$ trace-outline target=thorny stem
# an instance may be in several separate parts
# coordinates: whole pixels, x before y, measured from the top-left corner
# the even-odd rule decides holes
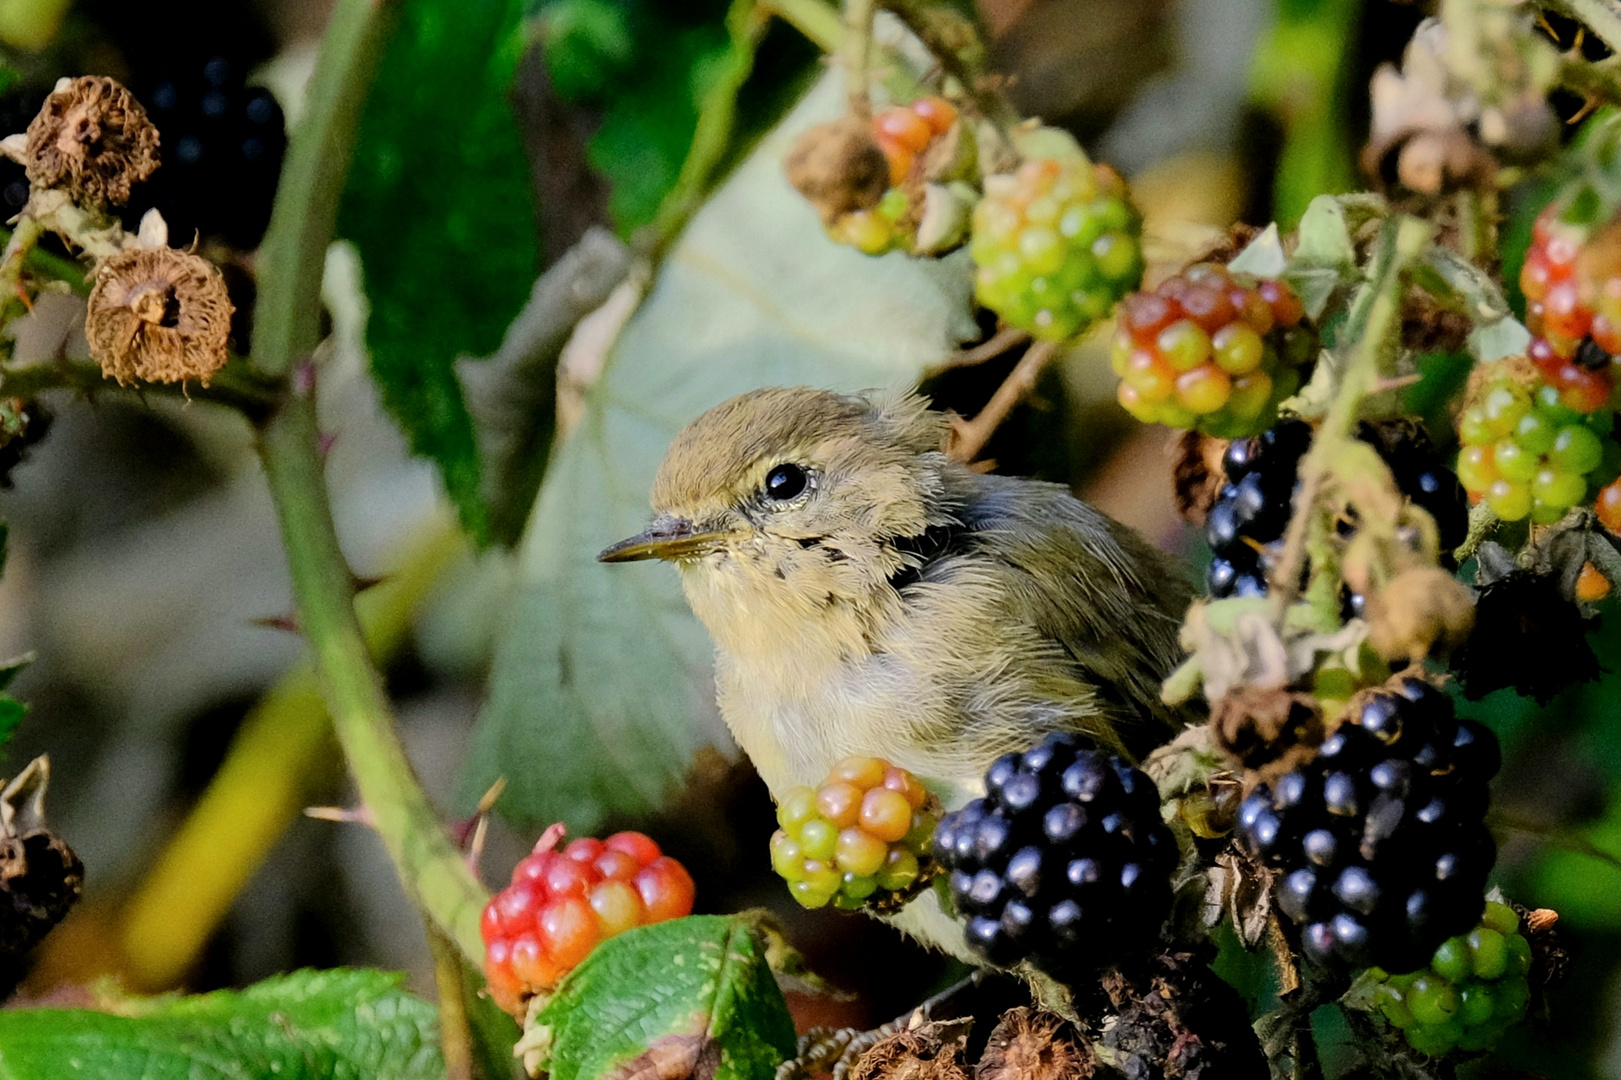
[[[1587,27],[1614,51],[1621,52],[1621,4],[1614,0],[1539,0],[1539,6],[1578,21]]]
[[[843,26],[838,13],[821,0],[761,0],[761,6],[790,24],[824,53],[831,54],[838,52],[843,36]]]
[[[1463,541],[1453,552],[1453,558],[1460,565],[1475,554],[1479,547],[1496,528],[1500,520],[1487,502],[1482,501],[1470,508],[1466,535]]]
[[[462,956],[455,943],[444,936],[437,926],[430,921],[426,926],[426,934],[433,960],[440,1024],[440,1042],[446,1068],[445,1080],[475,1080],[473,1036],[466,1004]]]
[[[732,0],[726,18],[729,42],[724,71],[705,94],[699,108],[696,129],[676,183],[660,205],[651,230],[656,248],[662,248],[674,240],[704,200],[729,147],[734,133],[739,96],[753,69],[756,49],[769,23],[767,6],[754,0]]]
[[[1347,327],[1348,355],[1323,422],[1300,466],[1301,478],[1283,548],[1270,579],[1269,606],[1275,623],[1281,625],[1288,608],[1297,599],[1312,528],[1328,528],[1326,509],[1318,505],[1334,471],[1336,460],[1351,437],[1362,400],[1377,387],[1386,354],[1399,326],[1402,274],[1430,240],[1431,226],[1416,218],[1402,216],[1386,223],[1372,257],[1368,279],[1352,306]]]
[[[293,136],[261,258],[253,358],[258,368],[273,375],[293,375],[293,387],[278,410],[260,427],[258,445],[283,536],[300,628],[307,639],[337,736],[358,789],[408,896],[475,964],[483,958],[478,916],[488,896],[454,847],[415,776],[397,736],[391,707],[363,636],[354,605],[354,578],[338,543],[320,450],[312,376],[301,371],[320,336],[321,278],[362,110],[400,4],[375,0],[337,0],[311,83],[305,113]]]
[[[74,291],[82,294],[88,293],[90,285],[83,267],[75,262],[45,250],[35,245],[28,250],[24,264],[55,280],[67,283]],[[13,231],[0,228],[0,244],[10,245],[13,235]]]
[[[872,46],[873,21],[877,5],[876,0],[845,0],[845,32],[842,47],[849,113],[861,121],[870,120],[872,113],[869,79],[869,59]]]
[[[321,287],[327,248],[332,239],[361,114],[400,3],[387,0],[338,0],[331,15],[307,93],[304,115],[292,133],[269,227],[260,250],[255,326],[250,353],[256,366],[272,376],[284,375],[308,358],[321,337]]]
[[[207,386],[196,383],[145,383],[125,389],[143,396],[149,394],[215,403],[235,409],[251,420],[266,418],[281,399],[283,388],[281,383],[261,377],[237,360],[215,373]],[[66,389],[89,395],[100,391],[121,389],[117,383],[105,376],[98,364],[83,361],[53,360],[12,368],[0,368],[0,394],[10,397],[30,398],[49,390]]]
[[[975,458],[1011,411],[1034,387],[1041,372],[1058,352],[1059,346],[1054,342],[1041,341],[1033,344],[1027,349],[1014,369],[997,389],[990,400],[972,420],[954,423],[948,453],[955,460],[968,463]]]
[[[1562,55],[1558,78],[1561,87],[1586,99],[1616,104],[1621,102],[1621,56],[1613,56],[1597,61],[1587,61],[1579,56],[1567,53]]]
[[[995,358],[1012,349],[1029,341],[1031,335],[1026,331],[1010,327],[1000,328],[991,338],[980,344],[953,354],[925,370],[924,377],[930,378],[951,370],[978,365]]]
[[[929,6],[916,0],[881,0],[882,6],[894,14],[923,44],[939,62],[943,70],[961,84],[964,92],[999,131],[1007,132],[1021,123],[1022,118],[1000,90],[987,87],[980,74],[971,69],[953,43],[942,38],[931,20]]]
[[[45,230],[38,220],[25,214],[19,221],[6,246],[4,254],[0,259],[0,311],[4,311],[14,299],[20,299],[18,293],[22,270],[27,257],[43,234]]]
[[[312,388],[300,388],[289,394],[282,408],[259,431],[259,450],[280,524],[297,608],[299,627],[309,644],[337,736],[362,799],[412,901],[476,964],[483,958],[478,919],[488,896],[454,847],[416,777],[395,732],[394,719],[379,671],[374,667],[354,606],[354,578],[339,546],[324,478]]]

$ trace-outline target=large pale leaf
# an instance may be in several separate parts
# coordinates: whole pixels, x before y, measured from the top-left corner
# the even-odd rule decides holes
[[[446,1069],[437,1042],[437,1015],[432,1006],[400,989],[400,976],[372,970],[339,970],[278,976],[240,992],[222,991],[194,997],[118,1000],[111,1012],[49,1008],[0,1010],[0,1080],[60,1080],[65,1077],[92,1077],[98,1080],[373,1080],[441,1080]]]
[[[844,102],[834,76],[827,76],[700,211],[665,262],[645,302],[625,327],[587,401],[584,418],[554,458],[520,548],[519,591],[498,652],[462,795],[471,800],[499,775],[510,781],[500,808],[523,823],[562,821],[589,830],[609,812],[642,813],[655,809],[704,746],[730,747],[712,700],[711,642],[687,610],[673,569],[663,565],[605,566],[594,561],[599,549],[644,527],[650,483],[668,442],[687,421],[722,400],[757,386],[807,384],[844,390],[909,383],[972,332],[967,263],[911,260],[896,253],[875,260],[829,242],[814,214],[782,178],[781,158],[799,130],[836,114]]]
[[[545,1029],[543,1063],[553,1080],[597,1080],[604,1077],[702,1076],[716,1080],[767,1080],[796,1047],[794,1026],[756,933],[747,918],[735,916],[695,916],[635,929],[605,941],[571,974],[535,1021]]]

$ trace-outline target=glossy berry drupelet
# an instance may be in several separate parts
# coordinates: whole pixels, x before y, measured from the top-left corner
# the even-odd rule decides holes
[[[507,1011],[517,1013],[526,997],[553,987],[601,941],[630,928],[690,915],[694,898],[693,880],[679,861],[663,855],[655,842],[639,832],[622,832],[603,840],[580,838],[557,850],[564,829],[553,825],[536,844],[533,853],[516,864],[509,885],[494,896],[483,912],[481,930],[486,946],[485,971],[492,996]]]
[[[1480,924],[1466,933],[1448,939],[1437,948],[1425,969],[1397,976],[1375,968],[1374,1004],[1388,1021],[1401,1032],[1410,1046],[1431,1057],[1444,1057],[1455,1049],[1471,1052],[1493,1049],[1507,1029],[1524,1018],[1531,993],[1527,977],[1533,961],[1532,947],[1519,929],[1519,916],[1506,904],[1487,902]]]
[[[1239,808],[1238,841],[1249,853],[1278,869],[1275,905],[1298,929],[1303,953],[1317,963],[1350,969],[1375,965],[1399,974],[1421,967],[1441,942],[1474,926],[1480,917],[1486,880],[1495,859],[1495,845],[1484,823],[1489,781],[1501,764],[1496,736],[1477,722],[1455,719],[1448,697],[1419,679],[1404,678],[1394,688],[1369,691],[1353,700],[1347,718],[1330,734],[1310,763],[1254,790]]]
[[[846,909],[887,905],[909,896],[926,869],[928,845],[936,824],[938,806],[913,774],[875,758],[856,756],[838,762],[821,788],[800,787],[787,792],[776,809],[780,827],[771,839],[772,868],[787,882],[796,900],[809,909],[831,904]]]
[[[964,919],[969,947],[991,964],[1006,966],[1024,960],[1063,980],[1147,951],[1156,940],[1171,903],[1170,875],[1179,861],[1175,840],[1161,818],[1159,795],[1151,779],[1124,760],[1083,746],[1077,737],[1057,733],[1023,754],[1009,754],[997,760],[986,773],[986,796],[943,818],[935,834],[934,855],[948,873],[952,899]]]
[[[1303,368],[1315,350],[1315,336],[1303,325],[1304,307],[1285,283],[1230,273],[1223,265],[1198,264],[1161,282],[1153,291],[1136,293],[1124,302],[1112,349],[1112,367],[1121,380],[1117,394],[1122,406],[1138,419],[1228,437],[1256,434],[1276,419],[1278,403],[1298,390]]]
[[[1138,285],[1143,271],[1140,216],[1127,198],[1124,183],[1113,170],[1090,163],[1076,148],[1073,156],[1034,157],[1015,172],[984,177],[985,194],[972,213],[970,249],[976,268],[976,298],[1007,324],[1047,341],[1064,341],[1079,334],[1108,313],[1119,299]]]

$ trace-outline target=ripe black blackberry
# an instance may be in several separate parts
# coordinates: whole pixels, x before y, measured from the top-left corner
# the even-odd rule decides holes
[[[1311,427],[1301,420],[1283,420],[1259,436],[1233,441],[1222,460],[1227,481],[1208,514],[1205,534],[1214,554],[1207,572],[1207,586],[1211,597],[1266,595],[1266,550],[1281,539],[1289,521],[1300,461],[1311,443]],[[1467,532],[1468,499],[1456,477],[1443,463],[1420,426],[1409,420],[1359,424],[1357,437],[1375,448],[1390,469],[1400,492],[1435,518],[1443,554],[1461,544]],[[1362,616],[1364,596],[1350,593],[1346,599],[1347,615]]]
[[[1005,966],[1027,959],[1057,979],[1072,978],[1148,949],[1156,939],[1171,904],[1170,876],[1179,861],[1175,840],[1161,819],[1159,795],[1151,779],[1122,759],[1085,747],[1074,735],[1054,734],[1024,754],[1008,754],[997,760],[986,773],[987,795],[942,818],[934,837],[934,855],[948,872],[953,901],[967,922],[967,944],[990,963]]]
[[[1302,951],[1320,964],[1349,968],[1377,965],[1394,974],[1421,968],[1443,940],[1471,929],[1480,918],[1486,881],[1495,860],[1495,844],[1485,825],[1489,780],[1501,765],[1496,735],[1477,723],[1455,718],[1448,697],[1419,679],[1405,678],[1396,687],[1363,694],[1308,764],[1252,791],[1239,808],[1238,842],[1279,871],[1274,903],[1299,928]]]
[[[128,85],[159,130],[161,167],[135,193],[124,219],[132,228],[145,210],[155,207],[164,214],[174,244],[188,244],[196,233],[246,251],[258,245],[266,228],[286,145],[285,121],[276,99],[264,88],[246,84],[250,72],[273,55],[275,44],[251,4],[221,4],[210,0],[150,0],[138,5],[96,0],[88,5],[90,13],[119,48],[129,66]]]
[[[195,233],[222,239],[233,247],[248,249],[257,245],[267,227],[286,145],[285,124],[281,108],[269,90],[247,84],[248,65],[223,51],[175,60],[175,66],[135,90],[162,137],[162,166],[131,201],[133,219],[150,206],[162,211],[175,243],[187,243]]]
[[[1207,571],[1207,589],[1213,598],[1265,596],[1267,587],[1262,548],[1280,539],[1288,525],[1299,463],[1310,445],[1312,430],[1307,423],[1294,419],[1282,420],[1258,436],[1233,440],[1222,459],[1227,481],[1206,517],[1206,534],[1213,556]]]
[[[50,92],[50,88],[31,85],[15,87],[0,98],[0,137],[24,133]],[[8,221],[23,209],[29,199],[30,187],[24,166],[8,157],[0,157],[0,216],[0,220]]]

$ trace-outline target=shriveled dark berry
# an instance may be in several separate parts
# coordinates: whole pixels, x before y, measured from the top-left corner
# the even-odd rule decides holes
[[[969,947],[992,964],[1005,965],[1026,959],[1059,979],[1091,972],[1152,946],[1171,905],[1170,876],[1179,860],[1175,840],[1160,818],[1158,793],[1151,779],[1127,763],[1085,746],[1071,735],[1054,735],[1024,754],[999,758],[987,777],[987,796],[943,817],[935,834],[934,856],[946,870],[955,906],[966,919]]]
[[[1348,718],[1324,741],[1316,758],[1272,783],[1259,785],[1239,807],[1237,837],[1245,850],[1279,869],[1276,908],[1299,928],[1301,948],[1316,963],[1349,969],[1377,965],[1392,973],[1415,970],[1445,938],[1467,931],[1481,916],[1486,881],[1495,860],[1495,845],[1484,823],[1490,780],[1500,765],[1495,735],[1474,721],[1454,718],[1448,698],[1420,680],[1408,679],[1354,699]]]

